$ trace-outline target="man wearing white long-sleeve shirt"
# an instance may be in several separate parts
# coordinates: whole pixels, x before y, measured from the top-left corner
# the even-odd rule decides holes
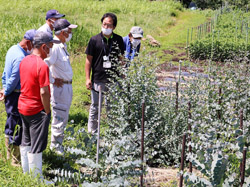
[[[62,144],[64,137],[64,130],[67,124],[68,120],[69,111],[72,99],[72,81],[73,73],[72,68],[70,64],[69,55],[67,48],[66,42],[70,41],[72,34],[72,29],[77,27],[77,25],[73,25],[69,23],[66,19],[59,19],[54,23],[55,31],[55,39],[62,42],[53,46],[51,56],[45,59],[45,63],[46,62],[50,68],[51,95],[52,114],[53,118],[51,126],[51,142],[50,149],[54,149],[57,154],[63,154],[64,150]]]

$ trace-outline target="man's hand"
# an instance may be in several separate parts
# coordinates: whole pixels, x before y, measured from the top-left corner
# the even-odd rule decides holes
[[[92,83],[90,79],[87,79],[86,82],[86,88],[89,90],[93,89],[92,88]]]
[[[55,78],[55,82],[53,84],[57,87],[62,87],[63,85],[63,79],[57,78]]]
[[[48,114],[51,112],[50,107],[50,94],[49,87],[47,86],[40,88],[40,93],[41,99],[44,109],[47,115]]]
[[[89,55],[87,55],[85,65],[85,70],[86,84],[86,88],[89,90],[93,89],[92,88],[92,83],[90,79],[91,67],[93,56]]]
[[[5,99],[4,90],[3,88],[1,91],[0,89],[0,101],[3,101]]]

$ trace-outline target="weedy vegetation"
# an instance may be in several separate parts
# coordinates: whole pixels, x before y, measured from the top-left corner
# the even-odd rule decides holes
[[[236,60],[243,59],[244,57],[249,59],[250,44],[249,35],[249,28],[250,14],[246,9],[245,11],[239,10],[234,10],[228,6],[224,6],[215,13],[210,22],[203,24],[196,28],[194,30],[189,40],[190,40],[192,36],[194,40],[190,43],[189,49],[190,59],[196,59],[203,60],[210,59],[214,61],[219,61],[223,62],[227,60]]]

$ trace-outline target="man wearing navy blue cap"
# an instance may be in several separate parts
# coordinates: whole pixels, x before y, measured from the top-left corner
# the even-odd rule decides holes
[[[65,17],[65,15],[64,14],[60,14],[57,10],[53,9],[51,10],[49,10],[46,15],[46,23],[37,30],[39,32],[48,32],[52,34],[53,35],[54,26],[54,22],[58,19],[63,18],[61,17]]]
[[[52,113],[53,119],[51,125],[51,143],[50,148],[55,150],[56,153],[61,155],[65,153],[62,145],[64,137],[64,130],[68,122],[68,116],[73,94],[72,87],[72,81],[73,73],[67,48],[66,42],[69,42],[72,37],[72,29],[77,28],[77,25],[70,24],[66,19],[60,19],[55,22],[55,35],[54,39],[60,41],[62,43],[53,45],[52,52],[49,58],[46,58],[45,61],[50,68],[51,76],[50,75],[51,91],[51,97]],[[61,85],[57,84],[58,80],[61,80]]]
[[[43,60],[48,57],[51,49],[54,43],[61,43],[57,40],[53,40],[53,36],[47,32],[38,32],[34,37],[33,41],[34,49],[31,55],[28,56],[23,59],[20,64],[20,73],[21,93],[18,102],[18,109],[22,119],[23,125],[22,143],[20,147],[23,172],[32,172],[34,178],[39,175],[40,180],[44,181],[42,174],[42,152],[46,149],[48,136],[48,129],[50,121],[51,114],[50,110],[49,69],[47,65]],[[45,183],[49,184],[51,182],[44,180]]]
[[[21,42],[17,44],[12,46],[8,51],[5,58],[5,64],[4,71],[2,76],[2,80],[3,90],[0,91],[0,100],[5,100],[5,106],[7,115],[7,119],[5,127],[5,144],[7,148],[7,160],[12,156],[12,165],[18,165],[20,155],[18,146],[21,144],[22,126],[21,119],[17,108],[18,100],[20,93],[20,84],[19,65],[22,59],[26,56],[32,52],[33,46],[32,42],[36,32],[37,31],[33,29],[27,31],[24,36]],[[17,124],[19,127],[14,137],[14,132]],[[13,149],[13,155],[11,155],[11,149]]]

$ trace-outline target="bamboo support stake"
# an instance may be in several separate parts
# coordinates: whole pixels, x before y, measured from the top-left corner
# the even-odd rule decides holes
[[[180,59],[179,64],[179,70],[178,77],[178,81],[176,81],[176,114],[178,111],[178,106],[179,92],[179,86],[181,74],[181,65],[182,61]]]
[[[189,43],[189,29],[187,30],[187,34],[186,47],[186,54],[188,58]]]
[[[182,62],[183,61],[179,60],[179,65],[178,78],[178,82],[180,82],[181,76],[181,66]]]
[[[188,138],[189,144],[191,144],[191,133],[190,135],[191,131],[191,125],[189,121],[188,125],[189,135],[188,134],[189,140]],[[189,100],[188,104],[189,118],[190,120],[192,116],[191,115],[191,103]],[[189,172],[192,173],[192,163],[193,162],[189,161]],[[189,152],[191,155],[192,151],[192,147],[193,146],[189,145]]]
[[[240,113],[240,128],[242,131],[242,135],[243,133],[243,110],[241,108]]]
[[[141,187],[143,187],[143,169],[144,153],[144,116],[145,108],[145,104],[143,101],[142,106],[142,116],[141,131],[142,131],[141,138],[141,171],[142,173],[140,179],[140,183]]]
[[[182,146],[181,161],[181,169],[180,180],[179,187],[182,187],[183,185],[183,180],[184,168],[185,154],[186,139],[186,134],[184,134],[183,137]]]
[[[199,41],[200,38],[200,26],[198,26],[197,29],[197,37]]]
[[[193,32],[193,26],[191,29],[191,39],[190,39],[192,42]]]
[[[218,105],[221,106],[222,100],[221,102],[221,97],[222,91],[220,87],[219,90],[219,96]],[[218,119],[221,119],[221,110],[218,110]]]
[[[242,169],[241,174],[241,187],[243,186],[245,177],[245,173],[246,159],[247,149],[248,148],[244,147],[243,154],[242,166],[241,171]]]
[[[248,23],[246,23],[246,52],[248,49]]]
[[[178,111],[178,92],[179,86],[179,82],[177,80],[176,85],[176,115]]]
[[[100,129],[101,113],[101,107],[102,103],[101,101],[102,95],[102,91],[101,86],[98,87],[99,93],[99,101],[98,106],[99,104],[98,109],[98,125],[97,132],[98,130],[97,134],[98,132],[97,137],[97,147],[96,160],[96,164],[98,164],[99,160],[99,155],[100,139]],[[98,168],[96,168],[96,169],[97,181],[98,179]]]
[[[243,135],[243,109],[241,109],[240,112],[240,128],[242,132],[241,131],[241,135]],[[242,162],[240,164],[240,175],[242,175],[243,169],[243,159]]]

